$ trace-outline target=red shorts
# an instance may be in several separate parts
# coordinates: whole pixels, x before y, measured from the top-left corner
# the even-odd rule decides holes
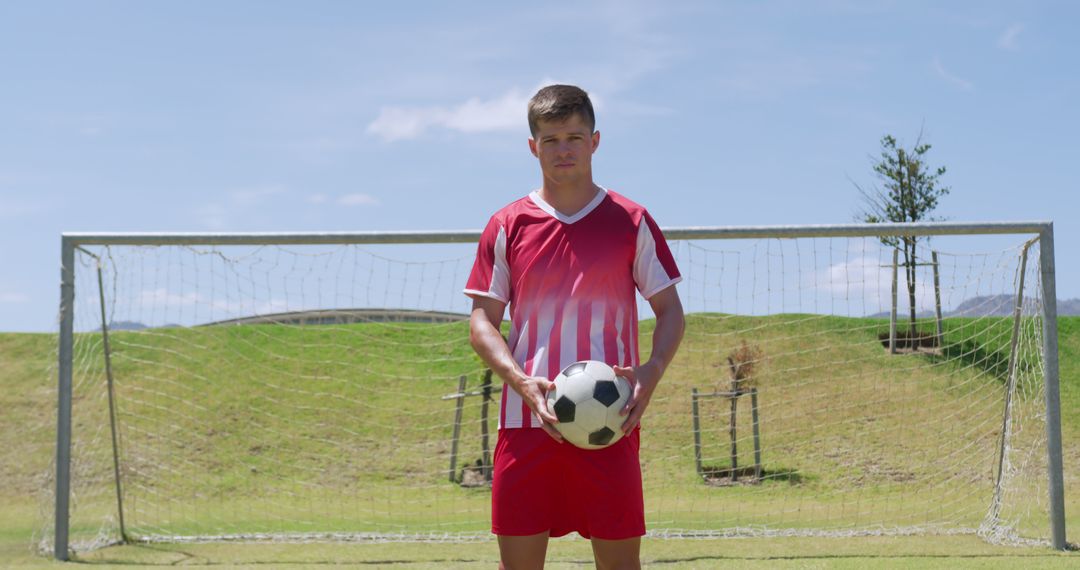
[[[492,498],[492,532],[497,535],[524,536],[548,531],[553,538],[577,531],[582,537],[618,540],[642,536],[645,532],[638,429],[609,447],[598,450],[584,450],[567,443],[558,443],[542,429],[536,428],[500,429],[494,455]]]

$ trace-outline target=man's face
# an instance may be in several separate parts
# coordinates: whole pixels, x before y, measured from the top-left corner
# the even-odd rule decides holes
[[[529,139],[530,150],[538,159],[545,179],[558,183],[578,181],[585,178],[591,181],[591,157],[599,145],[599,132],[592,132],[586,122],[578,115],[573,115],[563,121],[540,121],[534,138]]]

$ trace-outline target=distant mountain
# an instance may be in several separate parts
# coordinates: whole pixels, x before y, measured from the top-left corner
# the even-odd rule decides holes
[[[978,296],[965,300],[952,311],[945,312],[942,316],[960,316],[967,317],[990,316],[1007,316],[1012,314],[1015,308],[1016,299],[1014,295],[1004,294],[985,296]],[[1025,299],[1025,311],[1030,313],[1036,309],[1035,299]]]
[[[955,310],[947,312],[944,316],[1004,316],[1011,315],[1014,309],[1015,299],[1014,295],[996,295],[992,296],[980,296],[969,299],[960,304]],[[1057,314],[1063,316],[1080,316],[1080,299],[1072,299],[1064,300],[1058,299],[1057,304]],[[1036,308],[1034,299],[1028,298],[1025,302],[1025,312],[1033,312]]]
[[[1058,300],[1058,305],[1057,307],[1059,315],[1072,316],[1080,316],[1080,298],[1075,298],[1077,299]]]
[[[916,319],[927,319],[936,317],[934,311],[924,311],[916,311]],[[909,309],[902,305],[898,309],[898,319],[905,319],[909,317]],[[867,315],[868,318],[888,318],[891,316],[889,311],[885,311]]]
[[[142,323],[133,321],[116,321],[109,323],[109,330],[114,331],[127,330],[131,331],[136,330],[142,330],[148,328],[148,326]]]
[[[958,316],[970,317],[987,316],[1007,316],[1013,313],[1015,301],[1015,296],[1006,294],[1000,295],[977,296],[964,301],[954,309],[949,311],[943,311],[943,317]],[[1061,316],[1080,316],[1080,298],[1057,301],[1057,314]],[[1030,313],[1035,310],[1035,300],[1028,298],[1025,302],[1025,311]],[[920,319],[934,317],[934,311],[924,311],[916,312],[916,317]],[[873,314],[868,316],[875,318],[888,318],[891,314],[887,311]],[[908,308],[902,304],[898,310],[900,319],[906,317]]]

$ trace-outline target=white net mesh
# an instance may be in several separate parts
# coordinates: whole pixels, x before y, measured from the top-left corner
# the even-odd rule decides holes
[[[465,286],[475,245],[418,245],[96,247],[77,252],[75,318],[71,547],[77,551],[121,540],[97,269],[101,265],[115,395],[120,495],[126,538],[141,541],[274,540],[472,540],[489,538],[488,464],[494,444],[498,394],[485,401],[484,368],[469,346]],[[957,253],[938,253],[937,289],[929,249],[918,261],[915,294],[917,336],[909,336],[907,284],[899,267],[896,355],[889,348],[893,250],[874,238],[671,241],[685,280],[678,286],[688,314],[686,339],[644,417],[641,452],[649,533],[668,536],[927,534],[977,533],[996,542],[1043,541],[1048,533],[1038,244],[1029,250],[1019,320],[1015,316],[1023,243],[991,255],[959,252],[985,243],[977,236],[948,240]],[[650,311],[642,302],[642,356],[651,346]],[[53,521],[45,522],[42,543],[48,545]],[[941,336],[934,311],[941,305]]]

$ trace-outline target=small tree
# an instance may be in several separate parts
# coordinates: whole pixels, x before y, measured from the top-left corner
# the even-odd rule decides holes
[[[937,206],[939,198],[949,193],[949,187],[938,186],[939,178],[947,172],[945,167],[932,168],[925,162],[925,156],[931,148],[930,144],[923,143],[921,131],[913,148],[909,150],[898,144],[895,138],[886,134],[881,140],[880,160],[873,165],[873,170],[881,181],[882,187],[875,186],[869,192],[855,183],[863,198],[865,207],[860,216],[866,223],[935,221],[930,215]],[[882,243],[897,248],[902,247],[910,313],[909,337],[913,339],[917,336],[916,325],[916,268],[918,237],[914,236],[882,237]]]
[[[764,362],[764,354],[758,345],[750,345],[743,339],[740,345],[731,351],[726,359],[731,379],[731,392],[740,392],[757,386],[758,382],[755,372]]]

